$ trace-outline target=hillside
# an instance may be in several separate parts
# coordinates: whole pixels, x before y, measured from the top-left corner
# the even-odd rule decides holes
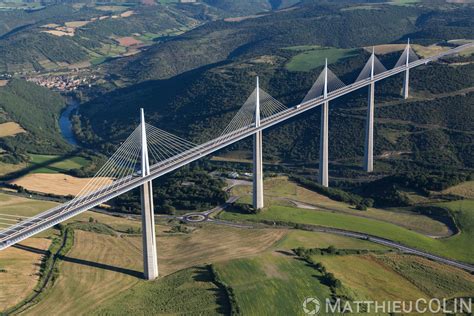
[[[301,45],[317,45],[349,48],[396,41],[408,33],[416,32],[419,28],[416,22],[427,8],[390,6],[384,5],[378,10],[342,10],[348,5],[321,5],[311,2],[297,6],[290,10],[250,18],[237,22],[219,21],[208,23],[173,40],[155,45],[144,53],[111,65],[109,71],[120,74],[126,79],[137,81],[168,78],[204,66],[238,58],[246,58],[266,54],[274,54],[279,48]]]
[[[6,19],[4,34],[0,36],[0,54],[5,57],[0,61],[0,72],[27,72],[79,67],[100,63],[110,58],[135,54],[143,48],[161,39],[177,35],[200,24],[214,16],[216,10],[202,5],[198,6],[172,6],[156,5],[151,7],[138,5],[124,6],[78,6],[66,5],[51,5],[45,9],[28,14],[17,12],[7,14],[0,12],[0,16],[4,14]]]
[[[6,162],[17,162],[24,159],[20,156],[27,151],[43,153],[62,153],[71,148],[61,136],[58,125],[58,120],[61,111],[65,104],[64,99],[58,94],[29,82],[14,79],[10,81],[6,86],[0,87],[0,122],[15,122],[26,131],[14,136],[0,138],[0,147],[3,151],[0,157],[0,160]]]

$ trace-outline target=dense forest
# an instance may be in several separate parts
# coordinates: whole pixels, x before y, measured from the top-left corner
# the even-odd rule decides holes
[[[10,81],[6,86],[0,88],[0,122],[13,121],[18,123],[28,132],[19,134],[14,137],[6,137],[0,138],[0,148],[6,151],[7,154],[1,156],[2,160],[10,162],[17,162],[23,160],[22,156],[27,151],[32,152],[56,154],[65,152],[71,148],[62,137],[59,130],[58,123],[59,116],[62,109],[65,105],[64,99],[58,94],[29,82],[14,79]]]
[[[169,214],[174,214],[176,209],[189,211],[194,210],[207,210],[226,201],[227,197],[227,193],[222,190],[226,183],[218,178],[212,177],[208,172],[198,168],[190,168],[186,167],[176,172],[172,173],[159,178],[153,181],[153,194],[156,213]],[[115,199],[113,204],[119,206],[119,211],[129,213],[140,213],[139,190],[134,190],[120,196]]]

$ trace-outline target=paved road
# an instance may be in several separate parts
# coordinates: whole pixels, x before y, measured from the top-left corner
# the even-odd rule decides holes
[[[150,175],[144,177],[133,175],[119,179],[111,184],[92,193],[56,207],[6,229],[0,232],[0,251],[40,232],[127,192],[163,175],[168,173],[252,135],[259,131],[266,129],[321,105],[322,104],[367,86],[371,84],[371,79],[366,79],[351,84],[329,93],[326,99],[320,97],[303,103],[275,114],[262,120],[260,127],[256,127],[252,124],[212,140],[154,165],[150,169]],[[407,70],[430,62],[474,46],[473,42],[455,48],[432,57],[415,61],[408,65],[395,68],[374,76],[374,81],[379,81]]]

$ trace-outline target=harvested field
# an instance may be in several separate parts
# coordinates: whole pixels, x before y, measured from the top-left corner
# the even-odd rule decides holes
[[[383,45],[377,45],[373,48],[375,48],[375,53],[377,54],[381,54],[381,55],[404,50],[406,46],[406,44],[385,44]],[[365,47],[364,49],[369,52],[371,53],[372,51],[372,47]]]
[[[18,123],[14,122],[8,122],[0,124],[0,137],[13,136],[17,134],[26,132]]]
[[[164,276],[188,267],[210,263],[251,256],[264,251],[271,247],[278,241],[285,236],[288,230],[266,229],[258,230],[254,229],[250,230],[214,225],[209,225],[197,230],[191,234],[173,234],[165,233],[170,227],[159,226],[157,239],[158,255],[160,274]],[[134,244],[137,249],[141,249],[141,237],[126,239]]]
[[[404,300],[408,301],[414,298],[427,298],[429,297],[413,284],[388,267],[378,261],[371,255],[350,255],[346,256],[313,256],[313,260],[317,262],[322,262],[329,272],[333,273],[343,284],[351,289],[356,299],[385,300]]]
[[[55,285],[45,298],[37,305],[28,310],[28,315],[40,315],[87,314],[101,306],[103,302],[116,296],[139,282],[142,269],[141,236],[133,237],[117,237],[76,230],[74,246],[59,267],[61,273]],[[163,232],[170,228],[158,226],[158,261],[161,276],[165,276],[182,269],[200,264],[221,261],[253,255],[264,251],[270,247],[285,234],[287,230],[245,230],[226,227],[206,226],[191,234],[171,234]],[[50,308],[51,304],[58,301],[64,302],[51,314]]]
[[[141,44],[142,42],[138,40],[133,37],[121,37],[116,39],[116,41],[122,46],[123,46],[127,47]]]
[[[29,174],[18,179],[11,181],[10,183],[18,185],[32,191],[44,193],[48,193],[60,195],[77,195],[83,187],[89,182],[90,178],[79,178],[63,174],[46,174],[38,173],[36,174]],[[104,185],[110,183],[111,179],[104,182]]]
[[[33,289],[38,279],[39,265],[43,254],[35,252],[11,247],[0,252],[0,269],[6,272],[0,272],[0,311],[1,311],[18,303],[25,298]],[[50,240],[42,238],[30,238],[20,243],[20,245],[37,249],[41,251],[49,249]]]
[[[444,194],[452,194],[466,198],[470,199],[474,199],[474,181],[469,181],[462,183],[449,188],[441,192]]]
[[[133,10],[130,10],[126,11],[120,14],[121,17],[129,17],[134,14],[134,11]]]
[[[69,22],[65,22],[65,25],[68,27],[76,28],[84,26],[90,23],[92,21],[73,21]]]
[[[55,30],[48,30],[46,31],[42,31],[42,32],[61,37],[62,36],[74,36],[74,32],[67,32]]]
[[[74,245],[72,249],[65,257],[59,266],[60,274],[55,284],[46,297],[38,304],[28,310],[28,315],[85,315],[98,308],[104,300],[112,298],[140,281],[140,277],[142,255],[140,251],[131,246],[122,238],[76,230]],[[54,311],[50,310],[53,305],[57,306]],[[62,302],[58,306],[57,302]]]

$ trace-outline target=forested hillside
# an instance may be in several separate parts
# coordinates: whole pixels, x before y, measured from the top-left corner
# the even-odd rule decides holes
[[[285,66],[299,51],[286,49],[291,46],[317,44],[348,47],[358,47],[372,44],[404,41],[410,34],[422,34],[423,30],[431,34],[433,28],[443,29],[443,23],[434,24],[433,20],[441,14],[452,16],[445,28],[451,31],[449,38],[461,37],[472,31],[466,18],[473,10],[461,7],[448,13],[428,13],[426,7],[406,7],[384,6],[375,13],[370,10],[341,10],[340,6],[318,6],[313,3],[294,10],[236,23],[214,22],[190,32],[168,43],[160,44],[123,65],[121,75],[132,80],[151,79],[111,92],[84,105],[81,110],[82,138],[85,143],[101,144],[103,140],[118,141],[124,138],[138,122],[138,108],[144,106],[148,122],[199,143],[217,137],[254,88],[255,75],[260,75],[262,88],[288,106],[293,106],[302,100],[322,69],[318,67],[306,72],[290,71]],[[381,174],[416,170],[425,171],[439,168],[462,171],[473,166],[472,130],[473,96],[470,89],[474,84],[472,57],[463,57],[461,64],[435,63],[412,71],[411,85],[413,98],[405,101],[400,98],[402,79],[401,75],[377,84],[376,95],[377,100],[375,150],[377,157],[377,169]],[[331,103],[330,126],[330,158],[333,175],[344,178],[363,173],[360,167],[363,151],[366,98],[366,91],[362,90]],[[314,110],[264,133],[265,142],[264,153],[265,159],[317,166],[319,154],[319,110]],[[353,82],[369,57],[365,50],[354,50],[353,56],[341,59],[330,68],[347,83]],[[379,56],[387,68],[393,67],[401,53],[395,52]],[[331,28],[322,27],[327,18],[317,15],[322,13],[334,22]],[[237,143],[233,148],[249,148],[250,142]],[[437,40],[430,37],[415,40],[426,44]],[[369,20],[376,20],[373,26],[368,25]],[[158,79],[162,76],[171,76],[167,79]],[[184,70],[197,67],[189,72]]]
[[[137,81],[168,78],[199,67],[224,61],[228,59],[245,58],[265,54],[272,54],[284,47],[302,45],[317,45],[347,48],[358,47],[380,43],[389,43],[401,39],[404,35],[419,30],[416,21],[424,10],[416,7],[383,6],[378,10],[343,10],[345,5],[320,5],[312,1],[289,10],[247,19],[239,22],[218,21],[206,24],[172,41],[158,44],[142,54],[127,60],[118,61],[117,65],[112,64],[110,71]]]
[[[71,148],[61,136],[58,125],[58,121],[61,110],[65,105],[65,101],[60,95],[49,90],[28,82],[21,80],[11,80],[9,84],[0,88],[0,123],[11,121],[18,123],[27,133],[22,133],[12,137],[6,137],[0,138],[0,149],[7,151],[1,157],[4,161],[16,162],[22,159],[21,155],[27,151],[31,152],[46,153],[62,153]]]
[[[45,9],[30,13],[20,12],[8,13],[0,12],[0,21],[4,15],[5,21],[1,26],[0,35],[0,53],[3,57],[0,61],[0,72],[26,72],[48,70],[60,68],[80,62],[90,62],[94,64],[126,53],[128,45],[120,45],[120,37],[132,37],[141,45],[148,45],[156,40],[179,34],[204,22],[217,14],[216,10],[202,5],[196,6],[179,6],[157,5],[150,7],[137,5],[128,7],[124,6],[114,11],[105,11],[96,6],[84,6],[76,7],[64,4],[50,6]]]

